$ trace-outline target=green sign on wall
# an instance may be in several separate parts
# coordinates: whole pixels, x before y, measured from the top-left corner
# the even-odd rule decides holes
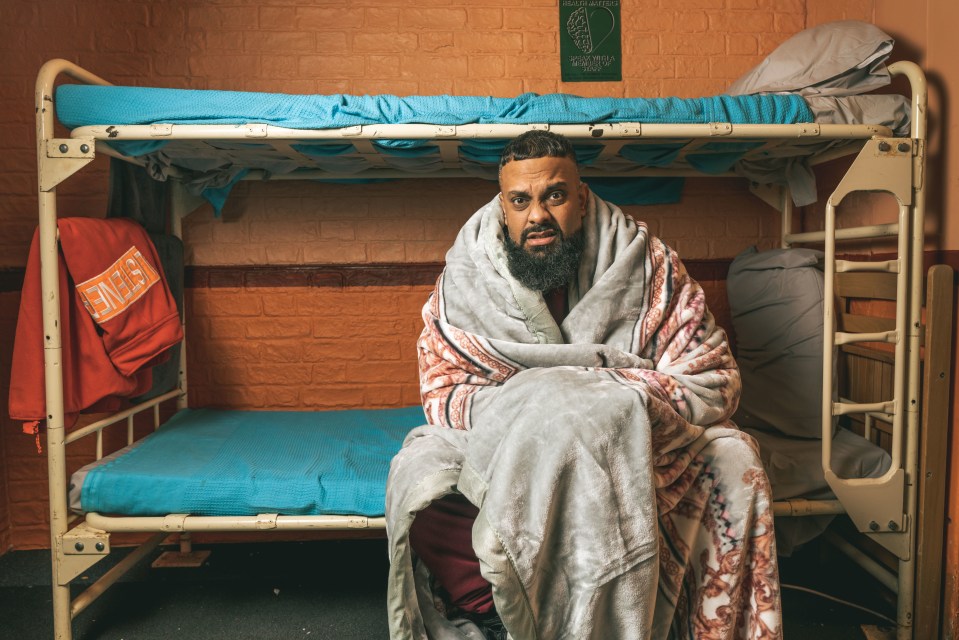
[[[621,62],[622,58],[620,18],[620,0],[560,0],[560,46],[562,81],[567,82],[600,81],[618,81],[622,79]]]

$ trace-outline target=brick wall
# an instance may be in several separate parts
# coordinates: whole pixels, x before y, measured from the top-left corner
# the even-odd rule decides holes
[[[431,286],[396,286],[379,287],[249,288],[191,289],[188,302],[192,311],[188,356],[191,406],[215,406],[246,409],[327,409],[412,406],[419,403],[415,342],[422,328],[420,312]]]
[[[10,500],[11,469],[22,465],[12,462],[12,458],[9,454],[11,447],[7,442],[15,437],[16,426],[11,423],[7,417],[7,399],[10,380],[10,364],[12,356],[12,339],[16,318],[16,309],[20,296],[16,293],[0,293],[0,356],[0,427],[0,478],[0,555],[9,549],[12,541],[12,530]]]
[[[590,96],[693,96],[716,93],[807,22],[807,0],[631,0],[622,4],[623,82],[562,84],[559,80],[556,0],[368,0],[349,2],[294,0],[219,0],[210,2],[111,0],[4,0],[0,28],[3,90],[0,94],[0,129],[7,152],[0,157],[0,267],[22,267],[36,214],[32,92],[35,73],[45,59],[64,56],[118,84],[309,93],[484,94],[508,97],[524,91],[574,93]],[[222,287],[189,292],[191,401],[232,406],[322,407],[333,397],[339,403],[385,406],[415,402],[412,341],[425,288],[364,288],[360,290],[231,289]],[[203,208],[186,220],[187,261],[191,265],[440,262],[463,219],[493,195],[493,185],[479,181],[421,181],[365,186],[267,184],[238,187],[220,221]],[[630,209],[689,259],[729,258],[750,244],[771,247],[779,230],[776,218],[737,184],[692,179],[681,205]],[[46,545],[43,467],[30,442],[6,421],[0,443],[0,548]],[[60,188],[63,215],[100,215],[105,206],[106,164],[102,159]],[[316,363],[322,358],[343,363],[344,329],[360,320],[351,310],[396,309],[396,316],[380,317],[357,346],[367,366],[327,369]],[[859,0],[841,0],[832,4],[866,12]],[[263,326],[283,328],[284,335],[262,336]],[[722,298],[723,284],[707,283],[709,293]],[[9,351],[10,330],[0,346]]]
[[[495,183],[481,180],[431,180],[427,179],[360,186],[301,183],[240,183],[218,220],[206,206],[186,218],[183,231],[188,253],[186,263],[200,265],[237,264],[290,264],[432,262],[442,261],[460,226],[476,210],[496,195]],[[779,216],[749,193],[745,182],[716,179],[688,179],[687,189],[680,204],[624,207],[625,212],[645,222],[687,259],[729,258],[753,243],[768,248],[778,243]]]
[[[49,545],[46,470],[45,459],[38,455],[33,439],[22,434],[20,424],[12,422],[8,416],[8,392],[10,383],[13,339],[20,297],[18,292],[0,293],[0,336],[4,337],[0,343],[0,413],[0,453],[3,457],[0,469],[0,553],[7,551],[11,546],[43,547]]]

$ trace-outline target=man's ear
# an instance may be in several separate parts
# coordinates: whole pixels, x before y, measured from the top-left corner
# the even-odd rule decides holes
[[[586,212],[588,199],[590,191],[588,186],[584,181],[580,181],[578,192],[581,210],[581,216],[585,218]]]

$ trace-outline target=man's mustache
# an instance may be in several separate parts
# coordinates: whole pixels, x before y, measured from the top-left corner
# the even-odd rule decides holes
[[[547,231],[554,231],[561,241],[564,238],[563,233],[558,224],[554,223],[539,223],[527,228],[521,233],[520,246],[525,244],[530,234],[535,233],[539,233]]]

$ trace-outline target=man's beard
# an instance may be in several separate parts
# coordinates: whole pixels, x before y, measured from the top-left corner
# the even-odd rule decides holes
[[[504,225],[504,239],[509,271],[519,282],[531,290],[543,292],[567,285],[577,273],[585,244],[585,236],[582,227],[567,238],[556,224],[541,224],[525,229],[518,245],[511,237],[508,230]],[[529,234],[551,230],[556,233],[556,240],[546,247],[529,250],[523,247]]]

